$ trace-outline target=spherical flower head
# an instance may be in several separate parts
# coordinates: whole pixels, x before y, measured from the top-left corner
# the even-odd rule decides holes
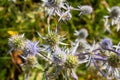
[[[64,1],[65,0],[41,0],[44,2],[44,6],[48,7],[49,8],[61,6]]]
[[[93,8],[91,6],[85,5],[83,6],[78,6],[80,13],[81,14],[85,15],[90,14],[93,12]]]
[[[75,32],[75,35],[80,38],[85,39],[88,37],[88,31],[87,30],[83,28],[84,29],[80,29],[80,30]]]
[[[38,52],[39,54],[40,49],[38,45],[38,42],[33,42],[29,40],[28,39],[25,43],[24,53],[28,55],[28,54],[33,55],[37,54]]]
[[[58,50],[56,54],[55,52],[53,55],[53,62],[58,65],[64,65],[64,64],[66,60],[66,56],[65,52],[61,51],[59,52]]]
[[[114,68],[116,68],[120,67],[120,57],[115,53],[111,53],[107,60],[109,65]]]
[[[50,32],[50,33],[46,35],[46,41],[49,45],[54,46],[58,44],[59,43],[59,39],[60,37],[57,33],[53,32]]]
[[[24,39],[24,34],[22,35],[15,35],[10,38],[9,39],[8,44],[11,48],[16,49],[23,49],[24,47],[25,37]]]
[[[67,55],[67,60],[66,58],[65,66],[68,68],[74,68],[78,65],[79,61],[78,60],[78,56],[71,55]]]
[[[103,39],[100,43],[100,46],[104,49],[111,49],[113,45],[111,40],[112,39],[107,38]]]
[[[116,18],[120,16],[120,7],[116,6],[115,6],[111,8],[110,15],[111,18]]]
[[[37,64],[37,60],[35,56],[31,55],[29,55],[28,57],[27,55],[26,64],[32,67],[36,65]]]

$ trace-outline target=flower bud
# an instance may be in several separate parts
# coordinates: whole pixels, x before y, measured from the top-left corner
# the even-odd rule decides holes
[[[78,62],[78,57],[76,56],[71,55],[67,55],[67,59],[65,63],[66,67],[69,68],[75,68],[77,66],[79,61]]]
[[[8,45],[12,48],[17,49],[23,49],[24,48],[24,44],[25,40],[24,35],[15,35],[10,38],[9,39]]]
[[[91,6],[85,5],[83,6],[78,6],[79,10],[80,10],[80,14],[87,15],[87,14],[91,14],[93,12],[93,8]]]
[[[109,65],[113,67],[114,68],[120,67],[120,57],[115,53],[111,53],[107,60]]]
[[[100,46],[104,49],[111,49],[113,45],[111,39],[106,38],[104,39],[100,42]]]
[[[32,66],[36,65],[37,64],[37,60],[35,56],[29,55],[27,58],[26,64]]]
[[[75,35],[79,37],[80,38],[84,39],[88,37],[88,31],[87,30],[83,28],[83,29],[78,30],[80,31],[76,31]]]
[[[110,15],[111,18],[116,18],[120,16],[120,7],[116,6],[115,6],[111,8]]]

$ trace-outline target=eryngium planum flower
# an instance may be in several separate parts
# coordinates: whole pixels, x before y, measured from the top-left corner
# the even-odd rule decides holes
[[[43,2],[43,4],[46,8],[47,6],[47,9],[49,16],[53,15],[57,12],[55,11],[60,11],[62,6],[64,5],[64,0],[42,0]]]
[[[120,78],[120,56],[117,54],[113,52],[110,52],[105,55],[107,55],[106,60],[104,63],[104,66],[103,64],[101,69],[104,73],[107,79],[108,78],[112,78],[110,79],[116,78],[116,80],[119,80]]]
[[[61,6],[65,0],[41,0],[44,2],[44,6],[49,7],[47,8],[57,7]]]
[[[38,63],[36,57],[31,55],[29,55],[26,60],[26,64],[31,65],[29,66],[34,66]]]
[[[20,35],[15,35],[10,38],[9,37],[8,45],[9,45],[11,49],[18,49],[22,50],[23,49],[25,45],[24,44],[25,41],[24,34]]]
[[[50,33],[46,35],[46,41],[49,45],[54,46],[58,44],[59,42],[60,36],[55,32],[50,32]]]
[[[100,46],[104,49],[112,49],[113,43],[112,45],[112,40],[108,38],[103,39],[100,43]]]
[[[119,6],[115,6],[111,8],[110,12],[110,16],[111,18],[115,18],[120,17],[120,7]]]
[[[109,27],[112,26],[116,26],[117,31],[119,31],[120,27],[120,7],[118,6],[113,6],[109,11],[109,15],[107,16],[105,16],[105,24],[104,22],[105,28],[109,31],[110,31]]]
[[[79,38],[84,39],[86,39],[88,36],[88,31],[87,30],[83,28],[83,29],[78,30],[80,31],[75,31],[75,34],[73,34]]]
[[[67,58],[65,51],[63,51],[59,48],[56,50],[55,51],[53,54],[53,63],[55,63],[55,64],[60,66],[64,65],[64,64],[66,60],[66,56]]]
[[[33,55],[37,55],[35,54],[39,53],[40,49],[38,45],[38,42],[33,42],[29,40],[28,39],[25,43],[25,46],[23,51],[25,55],[29,55],[27,54]]]
[[[91,6],[85,5],[83,6],[78,6],[78,8],[80,12],[79,16],[80,15],[83,14],[84,15],[91,14],[93,12],[93,8]]]
[[[68,68],[73,68],[77,67],[77,66],[79,63],[78,56],[71,55],[67,55],[67,60],[66,58],[65,66]]]
[[[113,46],[113,45],[110,39],[103,39],[102,43],[104,43],[101,45],[105,46],[103,48],[99,49],[100,51],[98,55],[102,58],[98,60],[100,61],[101,60],[102,61],[103,59],[103,62],[98,70],[102,73],[102,75],[106,77],[107,80],[111,80],[115,78],[117,78],[114,80],[119,80],[120,78],[120,58],[119,49],[120,49],[119,45],[117,46]]]

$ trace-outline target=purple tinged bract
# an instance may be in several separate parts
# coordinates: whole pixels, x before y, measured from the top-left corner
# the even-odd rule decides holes
[[[101,47],[104,49],[111,49],[113,45],[111,40],[112,39],[107,38],[103,39],[100,43]]]
[[[40,49],[38,45],[39,42],[33,42],[29,40],[28,39],[25,43],[24,53],[28,55],[28,54],[33,55],[37,55],[35,54],[39,53]]]

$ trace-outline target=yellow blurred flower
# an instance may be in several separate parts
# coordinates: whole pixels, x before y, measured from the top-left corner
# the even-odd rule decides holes
[[[18,34],[18,32],[17,31],[13,31],[9,30],[11,31],[7,31],[9,35],[13,36],[14,35]]]

